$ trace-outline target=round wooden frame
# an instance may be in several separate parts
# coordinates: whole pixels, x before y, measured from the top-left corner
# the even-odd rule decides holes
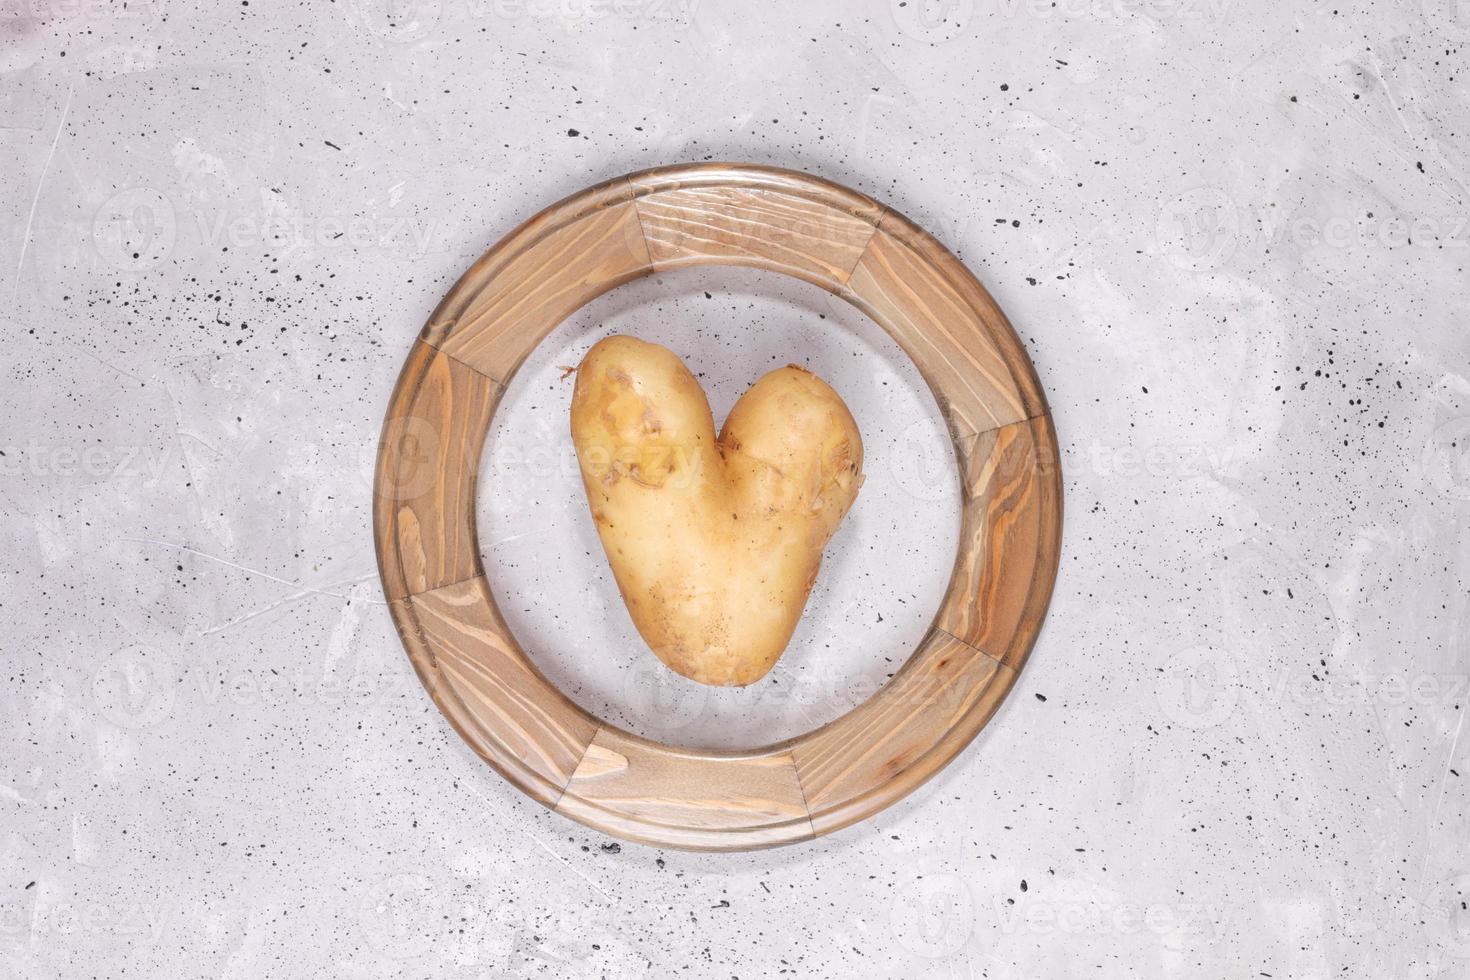
[[[422,683],[463,738],[511,783],[549,808],[611,835],[654,845],[703,850],[737,850],[791,843],[835,831],[902,799],[950,761],[982,728],[1008,693],[1034,642],[1051,595],[1060,549],[1061,491],[1057,444],[1045,400],[1026,352],[997,305],[962,263],[918,226],[862,194],[802,173],[739,163],[664,167],[608,181],[555,204],[522,225],[483,256],[441,301],[410,353],[387,412],[375,480],[374,526],[381,574],[393,618]],[[750,265],[806,279],[851,302],[887,330],[915,362],[936,396],[951,432],[964,493],[961,534],[950,588],[926,637],[903,667],[869,701],[819,729],[773,745],[745,751],[691,750],[657,743],[608,725],[577,706],[540,673],[515,640],[496,607],[482,566],[474,514],[481,448],[499,398],[525,356],[558,323],[588,301],[634,278],[678,266]]]

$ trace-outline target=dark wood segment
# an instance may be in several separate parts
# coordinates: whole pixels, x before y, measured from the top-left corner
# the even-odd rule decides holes
[[[792,756],[786,750],[731,753],[676,749],[606,726],[598,732],[561,799],[557,811],[582,822],[632,840],[691,849],[745,849],[784,844],[813,836]]]
[[[499,614],[483,576],[413,596],[396,604],[394,615],[420,676],[438,704],[469,744],[510,781],[547,806],[555,806],[597,730],[598,724],[546,680],[523,653]]]
[[[389,407],[380,443],[375,484],[375,532],[381,573],[389,600],[432,589],[480,574],[480,561],[475,519],[477,472],[484,438],[501,389],[496,383],[420,341],[412,349]]]
[[[815,834],[827,834],[868,816],[911,792],[946,764],[983,727],[1014,681],[1014,672],[954,636],[933,629],[901,671],[872,698],[843,717],[787,744],[793,754]]]
[[[954,576],[935,623],[942,629],[1017,669],[1028,653],[1040,626],[1056,574],[1061,524],[1061,483],[1055,436],[1049,415],[989,431],[960,446],[964,498],[960,543]]]
[[[732,182],[728,171],[710,167],[685,180],[671,181],[654,174],[631,177],[635,190],[647,191],[635,200],[652,261],[657,269],[706,264],[744,265],[773,270],[813,282],[832,291],[840,291],[863,252],[883,211],[880,204],[854,194],[844,207],[834,207],[830,199],[814,198],[809,181],[797,180],[788,172],[771,170],[761,186]]]

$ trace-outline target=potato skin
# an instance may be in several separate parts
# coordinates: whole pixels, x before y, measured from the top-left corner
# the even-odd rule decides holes
[[[622,335],[597,342],[578,367],[571,414],[572,433],[592,514],[619,588],[637,629],[655,654],[676,672],[707,685],[749,685],[768,673],[791,639],[820,565],[823,548],[854,501],[862,479],[862,442],[852,415],[834,390],[806,370],[791,365],[766,374],[737,402],[717,439],[705,392],[680,359],[666,348]]]

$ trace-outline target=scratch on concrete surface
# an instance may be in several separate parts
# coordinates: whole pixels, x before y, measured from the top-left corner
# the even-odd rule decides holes
[[[12,292],[11,308],[15,309],[17,304],[21,272],[23,267],[30,240],[37,207],[45,181],[68,116],[75,88],[75,82],[68,89],[66,102],[45,162],[34,194],[22,240]]]
[[[158,540],[142,538],[121,538],[124,542],[147,544],[186,552],[245,572],[300,589],[307,593],[325,595],[350,601],[361,601],[385,605],[386,601],[372,597],[351,595],[332,591],[327,589],[315,589],[276,575],[203,552],[187,546]]]

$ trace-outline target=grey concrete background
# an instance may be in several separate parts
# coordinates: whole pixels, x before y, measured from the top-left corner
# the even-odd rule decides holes
[[[1467,8],[1450,0],[1344,5],[1224,0],[980,0],[765,4],[686,0],[341,0],[337,3],[0,0],[0,296],[6,352],[0,395],[0,975],[8,977],[1086,977],[1461,978],[1470,970],[1465,518],[1470,510],[1467,302]],[[592,181],[661,162],[725,158],[793,165],[875,194],[933,230],[975,269],[1009,313],[1038,363],[1063,443],[1068,515],[1062,568],[1047,626],[1015,694],[958,763],[903,804],[827,840],[770,852],[709,857],[617,844],[524,801],[462,745],[418,687],[380,600],[369,530],[371,458],[383,407],[412,335],[461,269],[523,217]],[[700,281],[669,277],[623,307],[663,330],[687,316],[707,335],[791,323],[819,360],[840,349],[836,321],[764,279],[723,279],[704,309]],[[567,575],[582,596],[597,588],[597,552]],[[873,611],[898,601],[891,582],[867,592]],[[746,382],[732,359],[717,402]],[[873,372],[905,370],[874,345]]]

